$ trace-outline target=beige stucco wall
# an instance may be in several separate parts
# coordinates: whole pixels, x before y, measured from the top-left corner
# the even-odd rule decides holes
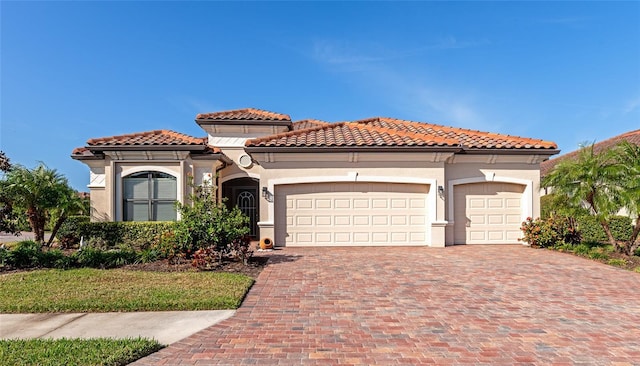
[[[122,177],[140,171],[155,170],[171,174],[178,178],[178,199],[183,202],[190,191],[187,182],[187,176],[192,175],[196,184],[201,184],[204,179],[210,179],[220,187],[229,180],[244,177],[259,178],[260,219],[259,224],[261,238],[274,238],[275,203],[279,197],[263,198],[261,192],[265,187],[271,195],[278,194],[277,187],[288,184],[322,182],[361,182],[365,181],[420,184],[429,185],[430,246],[443,246],[453,242],[453,224],[450,210],[454,185],[469,182],[509,182],[526,186],[531,199],[527,205],[527,212],[534,217],[539,216],[539,160],[527,155],[469,155],[465,156],[439,153],[376,152],[366,153],[341,152],[321,153],[255,153],[251,155],[255,162],[249,167],[241,167],[238,163],[240,156],[247,154],[242,146],[222,148],[223,153],[234,162],[218,172],[217,178],[215,169],[223,167],[221,162],[206,160],[191,160],[187,154],[178,159],[153,159],[153,154],[145,154],[152,159],[113,160],[108,156],[103,160],[86,162],[92,170],[92,182],[90,186],[93,221],[118,221],[122,219]],[[444,195],[438,193],[438,186],[443,186]]]

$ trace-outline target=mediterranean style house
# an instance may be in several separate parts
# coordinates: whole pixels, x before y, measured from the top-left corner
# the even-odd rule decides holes
[[[251,218],[251,234],[257,238],[269,238],[278,246],[330,246],[425,245],[437,247],[456,244],[516,244],[520,235],[520,224],[529,216],[539,216],[540,163],[558,152],[554,142],[389,118],[371,118],[349,122],[331,123],[315,120],[292,121],[289,115],[250,108],[237,110],[198,114],[195,121],[208,135],[202,138],[167,130],[160,130],[90,139],[85,146],[73,150],[72,157],[90,167],[90,195],[94,221],[179,220],[174,201],[183,202],[191,189],[188,184],[191,175],[197,185],[209,181],[217,187],[218,198],[238,207]]]

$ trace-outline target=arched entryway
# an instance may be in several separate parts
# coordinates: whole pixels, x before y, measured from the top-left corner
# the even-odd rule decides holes
[[[239,178],[230,180],[222,183],[222,195],[226,198],[225,202],[229,208],[236,206],[246,215],[250,218],[250,235],[254,238],[259,238],[258,224],[259,218],[259,204],[260,198],[258,194],[259,188],[259,181],[256,179],[245,177],[247,178]]]

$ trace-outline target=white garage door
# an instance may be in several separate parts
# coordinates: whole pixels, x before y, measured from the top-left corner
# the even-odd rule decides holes
[[[454,240],[456,244],[516,244],[521,236],[520,228],[522,220],[522,198],[524,190],[524,186],[516,184],[490,182],[492,183],[479,183],[459,185],[454,187]]]
[[[295,246],[353,246],[398,245],[428,245],[427,230],[427,199],[429,185],[377,183],[314,183],[308,184],[284,185],[275,189],[276,211],[276,245]]]

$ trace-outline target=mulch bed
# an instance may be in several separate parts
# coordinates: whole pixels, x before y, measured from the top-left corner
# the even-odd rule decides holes
[[[251,258],[246,266],[240,262],[228,260],[224,260],[221,265],[211,270],[213,272],[240,273],[255,279],[268,263],[269,257],[265,256],[255,256]],[[193,266],[190,261],[181,261],[177,263],[170,263],[167,259],[153,262],[126,265],[120,268],[128,270],[153,271],[158,272],[174,272],[201,271]]]

